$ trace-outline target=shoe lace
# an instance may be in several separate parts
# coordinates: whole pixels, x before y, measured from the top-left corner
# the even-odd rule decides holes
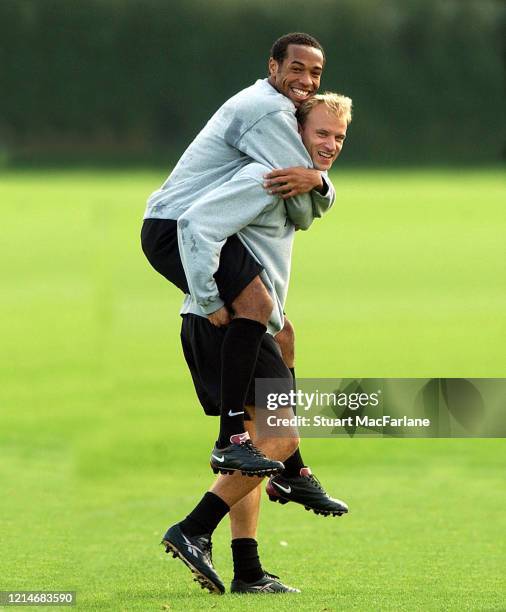
[[[242,443],[242,445],[247,451],[256,456],[261,458],[265,458],[265,455],[250,441],[252,440],[248,440]]]
[[[272,579],[279,580],[279,577],[270,573],[271,572],[264,571],[265,576],[266,576]]]
[[[317,477],[312,474],[309,474],[308,477],[310,480],[314,485],[317,488],[321,491],[326,494],[326,493],[323,487]]]
[[[203,554],[208,560],[212,566],[212,543],[211,539],[209,535],[205,535],[198,538],[199,546]]]

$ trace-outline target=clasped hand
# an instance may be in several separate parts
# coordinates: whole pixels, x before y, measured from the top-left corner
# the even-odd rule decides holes
[[[321,172],[315,169],[310,169],[302,167],[291,167],[283,169],[275,169],[264,176],[264,188],[271,194],[276,194],[285,199],[309,192],[313,189],[319,189],[323,188],[323,181]]]

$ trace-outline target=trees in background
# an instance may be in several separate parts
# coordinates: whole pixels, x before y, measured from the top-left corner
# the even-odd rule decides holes
[[[276,37],[290,31],[308,31],[320,39],[326,49],[327,61],[322,88],[344,92],[355,100],[355,117],[345,159],[372,163],[493,161],[500,158],[504,99],[501,36],[504,26],[503,3],[491,0],[321,0],[317,4],[295,0],[278,4],[269,0],[223,0],[219,2],[150,0],[7,0],[0,4],[0,147],[12,155],[62,152],[128,154],[140,157],[161,154],[165,159],[176,158],[212,113],[227,97],[265,75],[270,46]]]

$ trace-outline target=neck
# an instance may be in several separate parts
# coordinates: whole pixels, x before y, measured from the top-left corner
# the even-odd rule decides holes
[[[271,76],[269,76],[268,79],[267,78],[269,84],[280,93],[275,84],[274,78]]]

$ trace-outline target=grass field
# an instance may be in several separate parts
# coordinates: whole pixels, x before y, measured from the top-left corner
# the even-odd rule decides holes
[[[158,544],[165,527],[189,511],[212,479],[206,463],[217,424],[202,416],[179,350],[177,312],[181,296],[150,269],[140,252],[138,236],[146,195],[163,180],[163,172],[53,172],[0,173],[0,200],[2,204],[2,258],[0,481],[2,485],[0,589],[76,589],[79,609],[156,610],[304,609],[309,610],[506,610],[506,520],[506,444],[504,440],[304,440],[304,457],[330,492],[348,501],[352,513],[340,519],[322,519],[295,507],[263,502],[259,538],[263,566],[304,591],[299,596],[214,597],[196,587],[183,565],[167,557]],[[348,172],[333,175],[339,196],[335,209],[309,232],[297,236],[291,290],[287,310],[297,330],[299,377],[506,377],[506,271],[504,183],[499,170]],[[225,520],[215,534],[215,564],[226,583],[232,578],[228,528]]]

